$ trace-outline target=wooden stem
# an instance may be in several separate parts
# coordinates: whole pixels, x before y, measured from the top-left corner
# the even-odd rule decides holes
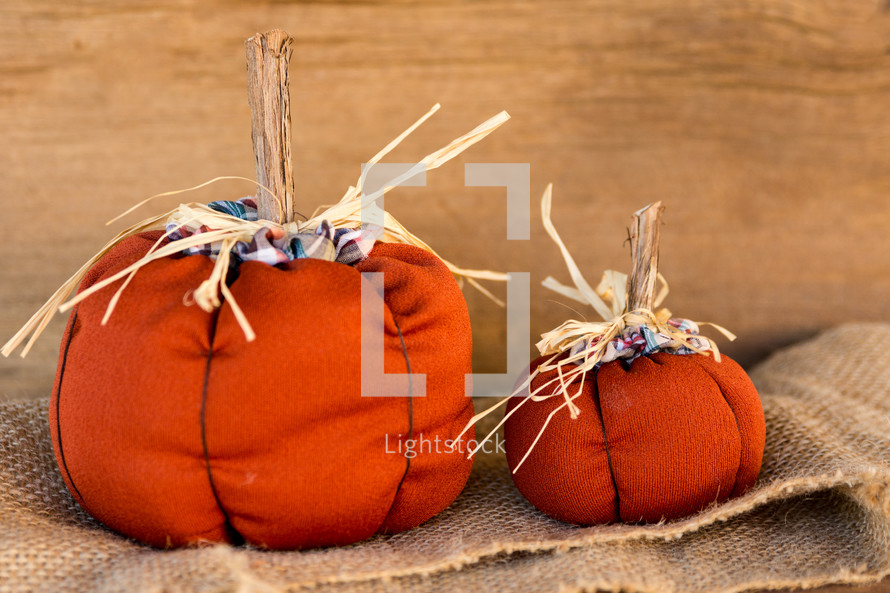
[[[252,138],[256,164],[257,182],[272,191],[272,195],[262,187],[257,187],[258,218],[281,224],[294,221],[294,185],[291,159],[290,114],[288,78],[288,66],[292,51],[293,38],[283,30],[273,30],[266,33],[253,36],[245,42],[248,77],[248,96],[252,119]]]
[[[651,309],[653,305],[653,301],[658,272],[658,260],[659,230],[661,217],[664,207],[660,201],[648,206],[635,213],[630,231],[631,250],[633,262],[632,273],[628,279],[627,294],[627,312],[642,308]]]

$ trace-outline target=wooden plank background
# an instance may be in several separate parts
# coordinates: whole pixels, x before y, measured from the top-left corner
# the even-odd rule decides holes
[[[358,177],[359,165],[437,101],[445,108],[392,155],[393,162],[417,159],[504,108],[514,119],[459,161],[430,174],[427,189],[400,189],[389,197],[386,207],[445,256],[466,266],[531,272],[535,284],[548,274],[569,281],[558,252],[539,225],[537,200],[547,183],[555,182],[554,221],[591,282],[606,268],[628,269],[625,227],[631,212],[657,198],[666,201],[666,225],[662,231],[662,269],[674,289],[666,304],[677,314],[721,323],[738,333],[740,340],[723,348],[746,364],[831,324],[854,320],[890,320],[890,3],[886,0],[588,0],[413,3],[398,1],[245,2],[6,0],[0,7],[0,233],[0,337],[10,336],[64,279],[124,225],[102,226],[105,221],[150,194],[190,186],[218,175],[253,175],[243,41],[255,32],[281,27],[297,36],[291,71],[297,203],[307,211],[334,200]],[[532,242],[506,241],[504,190],[463,187],[463,162],[530,162],[533,203]],[[0,394],[13,398],[49,395],[64,318],[60,316],[27,359],[0,360]],[[468,289],[479,373],[504,370],[505,313]],[[534,288],[531,341],[573,313]],[[232,198],[251,192],[250,184],[231,183],[192,195],[190,199]],[[175,205],[177,197],[143,208],[125,223]]]

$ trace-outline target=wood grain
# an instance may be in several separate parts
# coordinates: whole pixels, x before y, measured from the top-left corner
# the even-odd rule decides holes
[[[470,267],[532,272],[532,344],[537,335],[576,315],[536,284],[548,274],[569,281],[558,252],[533,214],[532,241],[506,241],[504,189],[464,187],[463,162],[531,163],[533,200],[554,181],[554,223],[591,282],[607,267],[629,272],[627,214],[657,199],[666,203],[659,266],[673,288],[666,304],[676,315],[718,323],[740,335],[736,343],[719,342],[722,351],[749,365],[775,348],[847,320],[890,320],[890,35],[890,13],[884,0],[663,0],[441,1],[424,3],[394,1],[285,3],[230,0],[209,4],[151,0],[67,2],[59,0],[7,0],[0,7],[0,233],[4,241],[0,290],[0,335],[10,336],[55,288],[122,226],[176,204],[180,198],[162,199],[109,228],[102,223],[146,196],[228,174],[253,177],[250,115],[244,92],[243,40],[259,31],[284,28],[296,38],[290,74],[296,209],[304,213],[336,200],[359,177],[360,165],[437,101],[445,108],[392,154],[390,162],[413,161],[504,108],[513,120],[458,160],[429,175],[427,188],[399,188],[387,197],[386,207],[448,259]],[[50,391],[64,319],[60,316],[26,360],[0,360],[0,393],[13,397],[44,396]],[[506,370],[505,313],[468,289],[478,373]],[[231,182],[187,196],[197,201],[253,194],[252,184]]]

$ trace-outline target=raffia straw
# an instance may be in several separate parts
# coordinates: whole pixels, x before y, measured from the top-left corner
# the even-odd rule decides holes
[[[259,186],[266,191],[281,205],[281,199],[277,196],[267,187],[250,178],[239,176],[219,176],[191,187],[177,190],[171,190],[152,195],[136,204],[110,220],[106,222],[106,226],[110,225],[152,201],[160,198],[183,194],[188,192],[195,191],[213,184],[219,181],[228,180],[240,180],[247,181]]]
[[[230,306],[247,340],[252,341],[256,335],[225,283],[231,248],[237,241],[249,241],[260,229],[276,227],[291,233],[304,229],[312,229],[326,219],[335,228],[355,228],[361,225],[361,208],[374,204],[378,198],[413,174],[392,179],[380,190],[362,199],[362,179],[349,189],[336,205],[319,208],[307,222],[278,225],[269,221],[247,221],[218,212],[203,204],[196,203],[182,204],[172,211],[146,219],[122,231],[72,275],[8,342],[0,349],[0,353],[7,357],[27,339],[20,356],[25,357],[57,311],[64,312],[103,288],[124,278],[107,307],[101,324],[107,323],[122,293],[138,270],[154,261],[180,252],[191,247],[218,242],[224,247],[217,258],[210,276],[193,293],[194,302],[208,312],[221,305],[221,296]],[[163,246],[162,236],[142,259],[69,299],[90,269],[115,246],[126,238],[146,231],[164,229],[169,221],[181,227],[191,224],[205,225],[214,230],[189,236]],[[481,140],[509,119],[509,115],[504,110],[444,147],[428,155],[418,163],[417,170],[437,168]],[[507,274],[484,270],[463,269],[440,257],[459,281],[464,279],[497,303],[504,304],[480,284],[478,280],[506,281]],[[383,241],[410,244],[438,255],[432,248],[410,232],[388,213],[384,212],[384,226]],[[154,199],[190,192],[223,180],[241,179],[256,184],[255,180],[237,176],[220,176],[190,188],[164,192],[150,197],[135,205],[108,223],[108,225]],[[441,107],[437,103],[423,116],[376,154],[368,163],[377,163]]]
[[[605,355],[609,342],[621,334],[625,328],[645,325],[655,332],[667,335],[678,344],[702,355],[712,354],[717,362],[721,360],[718,345],[708,337],[700,335],[692,336],[668,324],[672,312],[665,308],[658,309],[668,294],[669,288],[663,276],[658,275],[661,286],[653,302],[654,311],[646,308],[640,308],[628,311],[627,275],[613,270],[606,271],[595,291],[586,280],[551,222],[552,184],[546,188],[541,200],[541,214],[544,227],[560,249],[575,287],[565,285],[549,276],[542,282],[543,286],[573,300],[592,306],[603,320],[596,322],[569,320],[543,334],[536,346],[542,356],[550,356],[533,371],[510,395],[474,416],[461,433],[462,435],[479,421],[504,405],[514,396],[527,393],[478,444],[469,454],[471,458],[506,422],[520,407],[531,401],[537,402],[556,397],[565,400],[551,411],[519,463],[513,469],[514,474],[522,466],[540,439],[553,417],[565,408],[574,420],[581,413],[574,401],[582,394],[582,386],[588,372],[594,371]],[[556,371],[556,376],[530,391],[534,378],[551,371]],[[697,322],[699,326],[710,325],[730,340],[734,340],[736,336],[721,326],[705,322]],[[708,342],[709,350],[705,350],[690,341],[693,337]],[[579,345],[588,345],[574,354],[570,353]],[[578,388],[572,393],[569,388],[577,382]]]
[[[381,189],[362,197],[363,177],[349,188],[337,204],[319,207],[304,225],[309,227],[316,226],[323,220],[329,221],[334,227],[354,228],[362,224],[362,209],[373,206],[379,198],[396,186],[422,171],[436,169],[485,137],[509,119],[507,112],[502,111],[466,134],[454,140],[444,147],[426,156],[408,171],[384,184]],[[485,270],[478,270],[462,268],[441,257],[428,245],[410,232],[388,213],[384,211],[384,241],[411,244],[437,255],[458,279],[466,281],[500,306],[505,303],[479,284],[478,280],[507,281],[507,274]],[[378,162],[409,134],[440,108],[437,103],[431,110],[370,160],[369,165]]]

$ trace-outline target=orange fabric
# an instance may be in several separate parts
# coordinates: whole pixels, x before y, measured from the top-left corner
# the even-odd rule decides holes
[[[318,260],[298,260],[277,267],[255,262],[244,263],[229,288],[258,335],[248,344],[227,303],[213,314],[183,303],[183,297],[208,277],[213,262],[205,256],[171,257],[150,264],[137,273],[105,327],[99,323],[118,282],[77,305],[63,340],[50,417],[56,457],[70,491],[87,511],[114,530],[156,546],[178,546],[199,540],[239,542],[281,549],[347,544],[381,533],[413,528],[447,507],[462,489],[470,472],[465,443],[450,452],[445,447],[420,449],[410,461],[404,455],[408,439],[453,440],[472,416],[472,400],[464,396],[464,375],[471,372],[471,337],[468,314],[459,288],[444,264],[430,253],[406,245],[378,244],[365,261],[355,267]],[[406,373],[407,365],[396,325],[401,331],[412,373],[426,373],[427,397],[360,397],[360,302],[362,271],[385,272],[384,367],[386,373]],[[82,289],[139,259],[160,234],[148,233],[122,242],[91,270]]]
[[[740,366],[724,355],[718,364],[711,356],[657,353],[634,360],[629,369],[620,361],[609,362],[570,389],[572,395],[579,387],[583,392],[575,401],[582,413],[573,421],[566,407],[555,414],[525,463],[512,475],[520,492],[541,511],[559,520],[585,525],[615,522],[651,522],[682,517],[741,493],[754,484],[759,472],[765,443],[765,422],[759,397],[752,383]],[[561,396],[526,403],[516,410],[520,398],[513,397],[506,411],[512,414],[505,425],[505,446],[511,470],[518,465],[551,412],[565,401]],[[540,374],[532,383],[533,389],[556,376],[556,371]],[[544,361],[538,358],[532,368]]]

